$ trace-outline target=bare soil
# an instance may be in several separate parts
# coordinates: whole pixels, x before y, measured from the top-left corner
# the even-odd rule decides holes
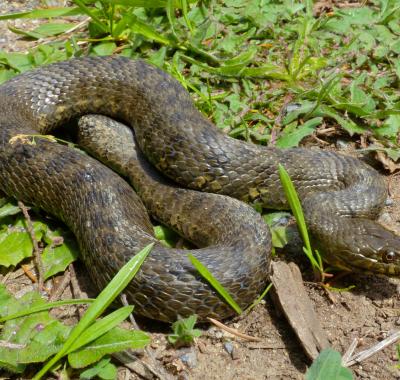
[[[139,321],[140,327],[152,332],[152,343],[148,351],[141,355],[141,360],[167,372],[172,378],[185,379],[241,379],[245,380],[278,379],[302,379],[310,362],[304,354],[300,345],[283,316],[267,296],[265,302],[257,306],[249,315],[226,323],[244,333],[262,338],[262,342],[250,342],[237,338],[214,327],[205,326],[203,336],[199,338],[194,346],[189,348],[174,349],[168,345],[165,333],[169,333],[169,328],[164,325],[148,321]],[[354,274],[342,279],[333,285],[342,288],[355,284],[355,289],[345,292],[328,292],[314,283],[306,282],[308,294],[313,303],[322,326],[328,334],[332,347],[344,354],[355,337],[360,340],[356,351],[363,350],[375,344],[400,328],[400,279]],[[399,363],[396,353],[396,346],[392,345],[363,362],[351,367],[356,379],[400,379],[400,370],[396,367]],[[400,234],[400,176],[393,175],[387,178],[390,197],[390,201],[381,217],[381,221]],[[0,49],[7,51],[25,51],[36,44],[22,39],[7,30],[5,22],[0,22]],[[7,287],[16,295],[20,295],[34,288],[31,282],[19,269],[5,280]],[[0,0],[0,14],[25,10],[39,5],[39,1],[34,0],[22,1],[8,1]],[[306,280],[312,278],[307,265],[297,246],[288,250],[293,251],[290,255],[282,252],[277,259],[286,261],[295,260],[304,271]],[[79,288],[83,296],[87,294],[93,295],[93,291],[83,266],[77,263],[77,286],[72,287],[75,291]],[[324,145],[324,149],[343,150],[347,153],[354,154],[353,142],[335,140]],[[77,312],[71,308],[57,311],[58,316],[63,318],[68,323],[76,320]],[[20,28],[31,27],[37,24],[38,20],[16,20],[9,23]],[[141,377],[121,366],[119,370],[119,379],[136,379]],[[61,297],[66,298],[71,297],[71,292],[68,288]],[[311,144],[315,145],[315,140],[310,140]]]

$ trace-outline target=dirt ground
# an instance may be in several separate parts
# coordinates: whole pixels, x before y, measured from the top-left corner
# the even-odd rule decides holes
[[[204,333],[191,348],[174,349],[168,346],[164,332],[170,332],[167,326],[147,321],[139,321],[139,325],[146,330],[152,332],[152,342],[148,352],[143,353],[142,360],[149,363],[149,351],[152,359],[161,368],[167,369],[168,373],[179,379],[225,379],[257,380],[266,379],[302,379],[307,368],[310,364],[294,334],[283,316],[274,306],[268,296],[264,303],[260,304],[246,317],[226,323],[246,334],[262,338],[262,342],[249,342],[232,336],[214,327],[205,328]],[[346,277],[334,285],[343,288],[355,284],[355,288],[347,292],[331,292],[328,296],[326,291],[316,284],[306,282],[305,286],[322,325],[328,335],[333,348],[344,354],[355,337],[360,340],[356,352],[370,347],[400,328],[400,279],[389,278],[354,274]],[[356,379],[400,379],[400,370],[395,366],[399,364],[396,353],[396,344],[379,352],[369,359],[351,367]],[[388,204],[381,217],[381,221],[400,233],[400,176],[393,175],[387,178],[390,197]],[[6,29],[6,22],[0,22],[0,48],[8,51],[25,50],[36,44],[22,40]],[[5,13],[25,10],[39,5],[39,1],[8,1],[0,0],[0,13]],[[7,287],[17,295],[32,289],[30,279],[17,274],[8,278]],[[79,285],[84,295],[90,286],[87,280],[84,267],[76,264]],[[295,260],[302,269],[309,267],[300,254],[291,255],[283,253],[278,258],[286,261]],[[342,141],[331,143],[328,148],[336,150],[350,150],[353,144]],[[140,377],[121,366],[119,370],[119,379],[135,379]],[[10,23],[18,27],[33,26],[37,20],[15,20]],[[67,312],[63,317],[67,319],[75,317]],[[311,277],[306,268],[304,276],[307,280]]]

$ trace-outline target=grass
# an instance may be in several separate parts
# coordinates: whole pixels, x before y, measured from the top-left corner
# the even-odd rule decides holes
[[[173,333],[168,335],[168,342],[177,347],[190,345],[194,343],[195,339],[201,335],[201,330],[195,329],[194,327],[196,323],[197,319],[197,315],[193,315],[187,318],[179,319],[172,324]]]
[[[305,246],[303,249],[312,266],[316,278],[323,282],[324,278],[324,269],[321,255],[317,250],[313,250],[311,244],[304,216],[299,198],[291,179],[283,166],[279,165],[278,167],[279,175],[284,191],[292,212],[296,220],[299,231]]]
[[[44,23],[29,30],[14,28],[10,22],[10,30],[32,41],[30,51],[14,52],[0,50],[0,83],[20,73],[41,65],[77,56],[119,54],[134,58],[144,58],[176,77],[192,94],[198,108],[223,131],[233,137],[263,145],[269,144],[284,148],[296,146],[305,138],[314,134],[323,138],[327,132],[345,139],[352,137],[357,146],[369,152],[379,151],[383,154],[378,157],[386,169],[393,170],[399,168],[400,94],[398,86],[400,79],[400,23],[400,5],[395,0],[372,0],[369,5],[352,8],[340,8],[315,16],[315,4],[311,1],[228,0],[221,2],[214,0],[195,1],[187,0],[84,0],[75,0],[71,7],[38,9],[0,17],[0,22],[22,18],[27,20],[40,18]],[[1,264],[7,266],[16,265],[32,252],[28,238],[15,228],[22,224],[18,209],[9,204],[1,205],[2,227],[0,231],[0,247],[12,253],[17,241],[24,239],[23,254],[2,259]],[[64,269],[75,257],[68,246],[53,247],[55,232],[42,220],[34,225],[39,240],[48,248],[50,258],[53,250],[62,251],[65,256],[64,265],[47,270],[52,274]],[[316,271],[323,272],[319,255],[315,256],[307,239],[306,228],[299,217],[298,224],[304,240],[306,253]],[[168,232],[159,231],[165,238],[166,244],[171,244]],[[106,367],[111,363],[103,362],[102,366]]]
[[[42,378],[66,356],[71,367],[76,368],[86,367],[91,364],[97,362],[108,354],[130,348],[142,348],[150,342],[149,336],[141,331],[126,330],[116,327],[132,313],[134,306],[124,306],[112,312],[101,319],[97,319],[107,308],[131,281],[138,271],[154,245],[150,244],[129,260],[119,271],[98,296],[95,300],[84,300],[90,305],[78,323],[72,328],[64,325],[53,319],[44,310],[73,303],[70,301],[46,303],[36,291],[25,294],[25,300],[13,298],[2,285],[0,289],[0,313],[2,317],[2,340],[8,343],[1,348],[1,354],[0,365],[11,372],[20,373],[24,371],[27,364],[41,362],[48,360],[32,379],[38,380]],[[82,303],[82,300],[74,300],[73,304]],[[33,326],[29,327],[32,322]]]

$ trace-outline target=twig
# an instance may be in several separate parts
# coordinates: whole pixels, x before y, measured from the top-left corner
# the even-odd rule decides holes
[[[273,349],[271,350],[280,349],[286,349],[287,347],[283,345],[276,345],[270,344],[272,345],[268,345],[252,346],[246,346],[248,349],[253,350],[259,349],[262,350],[266,350]]]
[[[400,330],[398,330],[385,339],[379,342],[375,345],[368,349],[360,352],[354,355],[347,361],[343,363],[343,366],[348,367],[360,362],[372,356],[395,342],[400,339]]]
[[[71,275],[70,271],[66,271],[61,281],[57,287],[54,290],[50,296],[49,299],[50,303],[52,301],[58,300],[61,296],[71,281]]]
[[[4,276],[3,275],[1,280],[0,283],[2,284],[6,284],[6,283],[11,275],[12,272],[10,271],[11,272],[7,272]]]
[[[77,24],[66,31],[65,30],[64,34],[69,34],[80,28],[85,25],[88,24],[91,19],[92,18],[88,17],[87,18]]]
[[[30,235],[34,249],[33,250],[34,260],[38,274],[38,286],[39,290],[42,290],[44,286],[44,271],[43,264],[41,258],[38,242],[35,236],[33,225],[26,207],[21,201],[18,201],[18,205],[22,212],[26,221],[27,230]]]
[[[261,342],[262,340],[261,338],[250,336],[239,331],[233,328],[227,326],[217,320],[214,319],[210,317],[206,318],[216,326],[228,332],[233,335],[249,341]]]
[[[138,358],[137,356],[127,352],[128,351],[117,352],[111,355],[120,362],[124,366],[136,374],[140,377],[145,379],[152,380],[154,379],[154,377],[160,380],[167,380],[171,377],[169,375],[165,376],[159,373],[152,368],[146,363]]]
[[[137,361],[138,361],[149,371],[155,376],[161,379],[166,379],[170,376],[166,372],[164,368],[160,366],[152,352],[151,352],[147,346],[144,350],[151,362],[151,364],[147,363],[139,358],[136,354],[132,353]],[[135,329],[140,330],[132,313],[131,313],[129,317],[131,323]],[[121,301],[124,306],[128,306],[129,304],[127,300],[126,294],[122,293],[120,297]],[[126,367],[129,368],[131,367]]]
[[[82,293],[78,284],[75,270],[73,266],[73,264],[70,264],[68,268],[70,273],[70,278],[71,288],[73,295],[74,298],[79,298],[77,299],[83,298]],[[80,307],[78,304],[77,309],[80,320],[82,317],[84,312],[83,311]]]
[[[139,326],[138,326],[134,317],[132,313],[129,316],[130,321],[134,328],[138,330],[140,330]],[[129,306],[129,304],[127,300],[126,294],[124,293],[120,295],[121,302],[123,305],[124,306]]]
[[[357,346],[359,341],[358,338],[355,338],[352,342],[347,350],[344,354],[342,358],[342,365],[346,367],[346,363],[348,363],[353,354],[355,349]]]

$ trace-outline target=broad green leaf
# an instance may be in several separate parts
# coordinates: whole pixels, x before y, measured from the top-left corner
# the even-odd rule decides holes
[[[7,203],[1,207],[0,210],[0,218],[4,218],[3,217],[17,214],[21,212],[21,210],[18,206],[13,203]]]
[[[278,226],[271,228],[272,243],[273,247],[277,248],[281,248],[285,247],[290,240],[290,239],[287,232],[287,227],[285,226]]]
[[[252,45],[248,48],[248,50],[236,56],[235,57],[224,61],[224,66],[231,66],[240,65],[245,66],[252,62],[256,55],[258,50],[256,46]]]
[[[47,23],[39,26],[32,31],[43,36],[44,37],[53,36],[64,33],[65,32],[74,27],[77,24],[69,23]]]
[[[4,62],[12,68],[20,72],[23,72],[32,69],[34,66],[31,56],[29,54],[15,53],[7,53],[0,51],[0,62]]]
[[[341,355],[336,351],[330,348],[329,348],[322,351],[315,361],[312,363],[311,367],[307,370],[305,378],[307,380],[352,380],[353,378],[351,371],[347,368],[341,366]]]
[[[335,119],[342,128],[347,131],[350,135],[351,136],[357,133],[361,134],[366,132],[366,130],[365,129],[360,127],[354,122],[350,119],[343,116],[332,108],[328,106],[322,105],[320,105],[317,110],[316,109],[314,113],[312,113],[320,116],[326,116]]]
[[[114,42],[103,42],[94,46],[93,46],[92,50],[95,55],[100,56],[105,56],[112,55],[117,46],[116,45]]]
[[[400,131],[400,115],[390,115],[386,120],[382,126],[374,128],[374,131],[377,135],[382,136],[395,137],[399,135]],[[0,211],[1,213],[1,208]]]
[[[39,39],[43,37],[43,35],[39,33],[33,32],[35,31],[30,31],[22,29],[17,28],[12,26],[8,26],[8,29],[14,33],[20,35],[34,39]]]
[[[132,31],[132,32],[140,34],[149,39],[162,44],[167,45],[171,45],[172,41],[164,36],[160,33],[156,31],[156,29],[142,21],[137,18],[136,18],[133,23],[130,27]]]
[[[289,133],[285,133],[284,129],[283,135],[278,138],[276,142],[276,147],[286,148],[298,146],[298,145],[304,137],[311,135],[315,131],[316,127],[322,123],[322,117],[318,117],[311,119],[301,125],[297,126],[295,130],[290,131]]]
[[[22,219],[17,219],[15,224],[0,232],[0,265],[8,267],[11,265],[15,266],[16,265],[25,258],[32,256],[33,249],[33,245],[31,237],[27,231],[25,225],[25,221]],[[32,223],[36,239],[40,241],[47,230],[47,226],[40,222],[36,221]]]
[[[0,84],[1,84],[6,81],[10,79],[14,76],[16,75],[15,71],[11,70],[1,69],[1,66],[0,69]]]
[[[99,360],[105,355],[128,349],[138,349],[144,347],[150,343],[150,339],[148,335],[141,331],[136,331],[128,330],[117,327],[115,327],[104,335],[78,350],[68,354],[68,360],[70,365],[74,368],[83,368]]]
[[[129,283],[139,270],[141,266],[153,247],[154,243],[147,246],[129,260],[119,271],[106,287],[89,307],[80,321],[73,329],[67,340],[55,356],[45,364],[42,368],[33,378],[35,380],[42,378],[63,356],[65,356],[74,343],[79,337],[105,310]]]
[[[24,259],[31,256],[33,247],[30,235],[25,232],[18,232],[4,233],[4,230],[0,237],[0,265],[7,267],[11,266],[15,266],[19,263]]]
[[[80,379],[85,380],[96,378],[96,377],[105,380],[113,380],[117,378],[117,368],[111,362],[110,358],[104,358],[96,363],[91,367],[87,369],[80,374]]]
[[[125,306],[109,314],[103,318],[98,320],[85,330],[74,343],[69,350],[68,353],[70,353],[84,346],[94,340],[103,335],[110,330],[115,327],[127,318],[132,312],[134,307],[132,306]]]
[[[79,250],[76,243],[75,239],[71,237],[68,233],[65,233],[65,237],[62,244],[58,246],[54,246],[50,241],[43,251],[42,256],[42,261],[45,273],[44,274],[45,280],[52,276],[60,272],[63,272],[68,266],[70,264],[78,258],[79,254]],[[59,230],[50,233],[52,238],[56,238],[61,236]]]
[[[0,336],[0,340],[7,343],[0,346],[0,366],[7,368],[14,372],[20,372],[24,370],[25,364],[42,362],[59,350],[68,335],[70,331],[70,327],[64,326],[58,321],[49,316],[47,311],[41,312],[10,320],[4,323]],[[2,284],[0,287],[0,316],[5,317],[5,316],[45,305],[45,302],[37,292],[29,292],[19,299],[16,299],[8,293]]]

